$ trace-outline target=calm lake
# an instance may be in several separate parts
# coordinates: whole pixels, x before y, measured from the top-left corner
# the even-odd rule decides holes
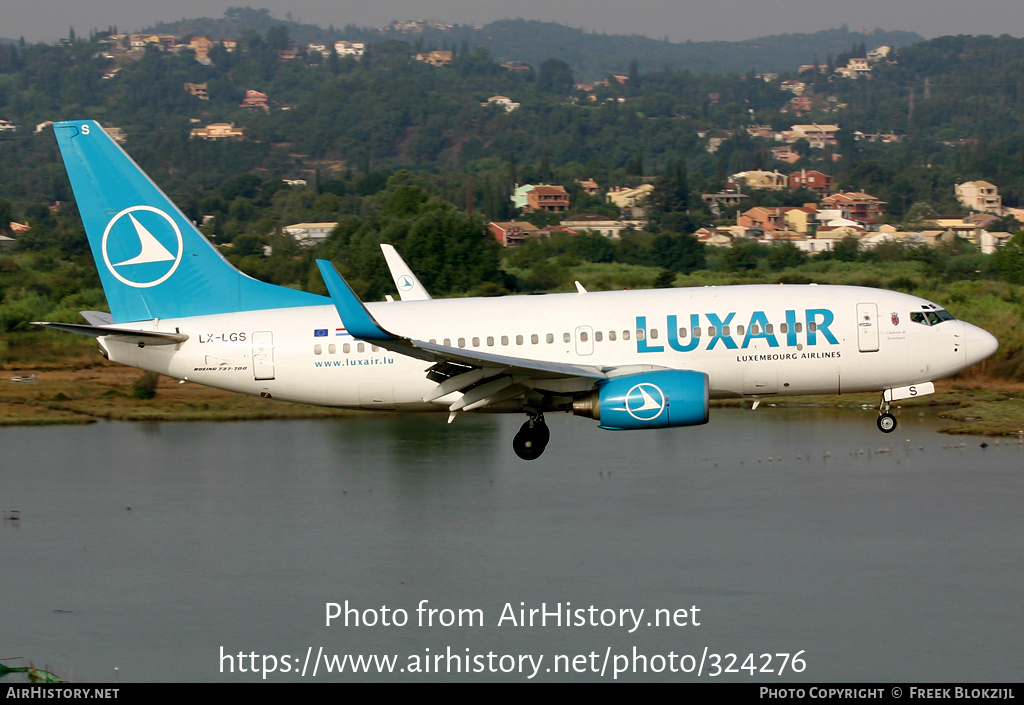
[[[651,432],[603,432],[592,421],[551,414],[552,441],[541,460],[522,462],[510,450],[521,416],[463,416],[448,426],[445,416],[368,416],[346,420],[219,423],[99,423],[87,427],[1,428],[0,510],[21,518],[0,520],[0,658],[23,657],[76,681],[167,682],[412,680],[895,681],[1019,681],[1023,662],[1024,447],[1014,441],[940,435],[938,419],[907,411],[891,436],[875,430],[875,413],[763,408],[756,411],[713,409],[710,425]]]

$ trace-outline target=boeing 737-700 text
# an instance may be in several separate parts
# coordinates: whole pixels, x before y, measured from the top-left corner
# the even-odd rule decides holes
[[[934,391],[933,381],[954,374],[992,355],[997,339],[980,328],[958,320],[933,302],[902,293],[848,286],[765,285],[598,292],[491,298],[432,299],[392,247],[384,248],[402,300],[363,304],[329,261],[317,261],[330,297],[266,284],[235,270],[95,121],[68,121],[53,124],[111,312],[82,312],[89,324],[42,323],[51,327],[96,337],[101,351],[109,360],[193,382],[261,397],[335,407],[405,411],[447,410],[451,421],[462,410],[517,411],[528,416],[512,445],[521,459],[539,458],[550,438],[543,413],[562,410],[598,420],[602,429],[630,430],[706,424],[710,399],[729,397],[763,398],[792,395],[880,392],[878,427],[886,433],[896,428],[889,402]]]

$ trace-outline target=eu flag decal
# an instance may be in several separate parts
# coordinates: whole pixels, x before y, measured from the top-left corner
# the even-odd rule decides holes
[[[328,337],[328,329],[314,329],[314,337]]]

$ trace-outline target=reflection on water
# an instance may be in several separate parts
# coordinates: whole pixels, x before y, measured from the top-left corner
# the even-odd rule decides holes
[[[553,439],[542,459],[529,464],[514,457],[510,444],[521,417],[465,415],[450,426],[443,415],[217,424],[124,424],[0,430],[4,453],[1,509],[20,510],[21,520],[0,522],[1,657],[22,655],[60,670],[65,661],[78,680],[140,680],[190,681],[253,680],[251,673],[220,674],[219,653],[297,654],[314,651],[436,655],[449,646],[458,653],[536,654],[643,653],[651,654],[805,652],[807,670],[782,680],[1017,680],[1022,653],[1019,570],[1022,560],[1020,444],[938,435],[934,418],[904,416],[896,433],[885,437],[874,428],[874,411],[715,410],[708,426],[653,432],[606,432],[581,419],[549,416]],[[497,624],[505,604],[646,609],[699,607],[700,627],[526,627]],[[486,615],[483,627],[348,627],[324,624],[325,602],[346,602],[364,609],[403,608],[413,616],[421,599],[438,608],[474,608]],[[663,672],[649,680],[693,678]],[[353,680],[353,676],[318,675],[317,680]],[[267,680],[297,680],[293,673]]]

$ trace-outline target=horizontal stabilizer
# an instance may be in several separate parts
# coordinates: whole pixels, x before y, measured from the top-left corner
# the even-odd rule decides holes
[[[81,311],[79,312],[88,323],[94,326],[104,326],[114,324],[113,316],[109,313],[100,311]]]
[[[168,345],[184,343],[190,337],[185,334],[153,331],[132,330],[102,326],[97,326],[78,324],[43,322],[33,322],[33,324],[69,332],[96,337],[108,337],[123,342],[142,345]]]

